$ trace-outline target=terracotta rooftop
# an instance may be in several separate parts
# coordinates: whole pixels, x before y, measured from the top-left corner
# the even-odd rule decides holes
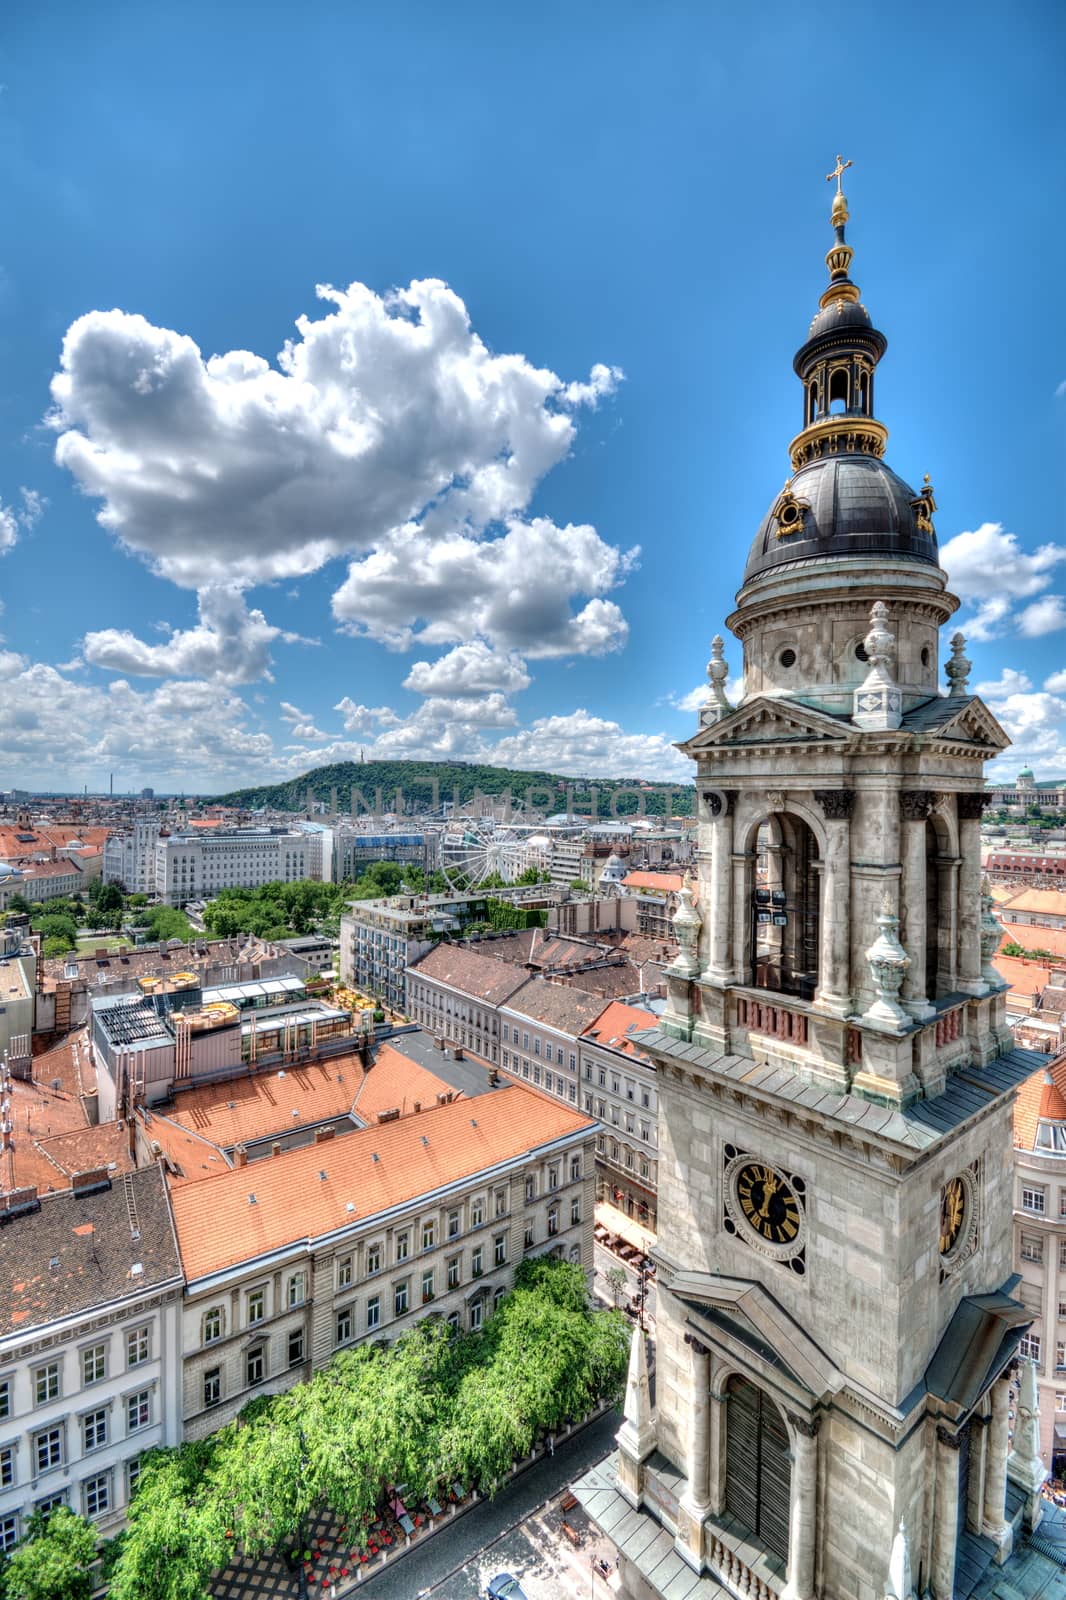
[[[1060,1056],[1039,1069],[1019,1085],[1013,1111],[1014,1144],[1020,1149],[1034,1150],[1038,1124],[1041,1119],[1066,1122],[1066,1056]]]
[[[528,975],[524,968],[479,952],[474,948],[442,941],[412,966],[416,974],[450,985],[467,994],[491,1004],[501,1004],[527,980]]]
[[[198,1182],[233,1165],[230,1153],[237,1144],[249,1145],[285,1136],[350,1114],[358,1124],[377,1125],[378,1114],[397,1110],[401,1116],[412,1114],[414,1105],[433,1106],[439,1093],[456,1092],[449,1083],[385,1041],[376,1048],[372,1069],[365,1071],[356,1053],[329,1060],[233,1078],[187,1091],[179,1091],[173,1102],[151,1110],[143,1121],[145,1140],[157,1142],[166,1158],[173,1185]]]
[[[1024,949],[1043,949],[1055,956],[1060,956],[1066,959],[1066,929],[1061,929],[1014,923],[1005,923],[1005,934],[1000,944],[1017,943]]]
[[[472,1103],[460,1100],[321,1144],[306,1146],[173,1189],[172,1201],[184,1268],[190,1281],[293,1243],[315,1238],[484,1171],[565,1136],[593,1129],[590,1120],[518,1085],[508,1085]]]
[[[85,1196],[61,1195],[43,1201],[38,1212],[13,1218],[4,1228],[0,1270],[0,1334],[24,1333],[40,1325],[106,1305],[111,1300],[180,1279],[181,1269],[163,1177],[154,1165],[113,1183],[108,1189]],[[131,1200],[139,1237],[133,1238],[130,1217]]]
[[[65,1187],[73,1176],[100,1168],[107,1168],[119,1173],[134,1170],[135,1164],[129,1153],[127,1131],[124,1122],[113,1121],[35,1140],[37,1152],[53,1167],[51,1187],[57,1189]],[[39,1188],[43,1193],[45,1186],[38,1182]]]
[[[1031,888],[1021,890],[1002,903],[1001,911],[1005,918],[1012,912],[1066,916],[1066,889],[1041,889]]]
[[[158,1108],[158,1113],[221,1148],[252,1142],[348,1113],[365,1076],[357,1054],[349,1057],[288,1067],[281,1070],[246,1075],[176,1093],[173,1102]]]
[[[658,1019],[655,1014],[642,1008],[613,1001],[602,1010],[600,1014],[584,1031],[582,1037],[591,1042],[617,1050],[627,1055],[647,1059],[643,1052],[639,1050],[627,1036],[632,1028],[644,1029],[657,1026]]]
[[[82,1167],[76,1142],[53,1152],[53,1141],[59,1136],[93,1133],[83,1097],[95,1093],[95,1073],[89,1062],[86,1031],[80,1028],[55,1047],[32,1056],[32,1081],[13,1079],[10,1087],[11,1115],[14,1139],[13,1184],[6,1164],[0,1171],[0,1189],[34,1185],[43,1193],[68,1187],[71,1168],[64,1154],[75,1164],[72,1170],[83,1170],[96,1164],[94,1159],[87,1159]],[[113,1138],[110,1133],[102,1136],[105,1143]],[[106,1159],[119,1159],[110,1153]]]
[[[1006,956],[1001,953],[994,958],[994,967],[1010,986],[1010,995],[1016,998],[1030,998],[1045,988],[1051,979],[1051,972],[1048,967],[1037,962]]]
[[[645,870],[635,870],[626,874],[622,881],[622,886],[627,889],[646,890],[658,890],[664,893],[679,892],[684,885],[684,876],[680,873]]]
[[[59,850],[65,849],[72,842],[79,841],[83,845],[101,849],[112,830],[108,827],[88,826],[80,828],[72,824],[33,825],[24,828],[8,824],[0,827],[0,859],[9,860],[26,853],[41,852],[47,853],[53,846]]]

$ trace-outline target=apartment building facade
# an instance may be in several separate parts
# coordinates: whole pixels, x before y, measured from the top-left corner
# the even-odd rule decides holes
[[[582,1109],[601,1124],[596,1143],[597,1201],[608,1203],[653,1233],[656,1229],[658,1162],[656,1073],[653,1061],[642,1053],[630,1034],[658,1025],[654,1013],[620,1002],[612,1002],[585,1028],[578,1041]]]
[[[574,1105],[579,1104],[578,1038],[604,1008],[604,998],[539,977],[532,977],[499,1007],[502,1069],[513,1076]]]
[[[253,889],[274,881],[292,881],[309,877],[310,836],[301,830],[266,828],[241,828],[229,830],[186,830],[158,837],[154,855],[154,892],[168,905],[181,906],[193,900],[207,900],[225,888],[242,887]]]
[[[9,1551],[24,1536],[31,1513],[64,1504],[93,1521],[102,1537],[118,1529],[135,1486],[143,1453],[152,1446],[177,1444],[181,1436],[180,1373],[181,1266],[162,1172],[154,1165],[111,1182],[105,1172],[80,1174],[69,1191],[39,1200],[34,1189],[9,1191],[2,1199],[5,1296],[0,1311],[0,1550]]]
[[[1014,1109],[1015,1267],[1022,1280],[1015,1294],[1033,1315],[1033,1324],[1023,1339],[1021,1352],[1037,1364],[1040,1399],[1041,1456],[1055,1474],[1066,1470],[1066,1057],[1060,1057],[1035,1073],[1019,1089]]]
[[[460,1097],[317,1146],[289,1151],[175,1190],[176,1224],[188,1280],[183,1312],[183,1406],[185,1437],[199,1438],[231,1420],[253,1395],[280,1392],[326,1365],[338,1351],[368,1340],[393,1340],[429,1315],[465,1330],[480,1328],[513,1284],[515,1265],[526,1256],[552,1252],[592,1270],[595,1126],[568,1107],[555,1106],[515,1085],[466,1099]]]

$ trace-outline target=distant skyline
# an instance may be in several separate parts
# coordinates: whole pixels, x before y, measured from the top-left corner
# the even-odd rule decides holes
[[[712,4],[335,4],[234,8],[42,3],[0,21],[0,359],[0,788],[115,791],[218,792],[346,759],[462,759],[561,772],[687,781],[691,766],[672,746],[693,730],[712,634],[723,632],[735,690],[742,651],[724,628],[752,536],[785,477],[802,398],[790,364],[825,286],[832,163],[844,151],[854,278],[890,347],[878,373],[877,413],[890,429],[887,461],[915,487],[931,473],[942,559],[963,606],[953,624],[967,633],[975,687],[1016,741],[989,776],[1066,774],[1066,316],[1061,295],[1066,117],[1059,81],[1066,25],[1056,4],[848,7],[846,27],[774,2],[754,12]]]

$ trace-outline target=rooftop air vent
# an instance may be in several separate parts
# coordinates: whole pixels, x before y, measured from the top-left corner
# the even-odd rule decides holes
[[[253,1205],[257,1204],[257,1198],[255,1192],[249,1194],[248,1199],[249,1205]]]

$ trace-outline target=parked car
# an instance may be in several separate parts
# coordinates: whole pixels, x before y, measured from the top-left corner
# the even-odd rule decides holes
[[[496,1575],[490,1582],[486,1592],[487,1600],[529,1600],[517,1578],[511,1574],[505,1572]]]

